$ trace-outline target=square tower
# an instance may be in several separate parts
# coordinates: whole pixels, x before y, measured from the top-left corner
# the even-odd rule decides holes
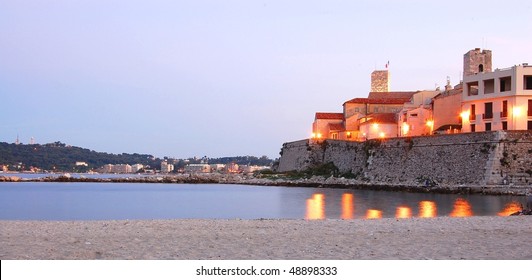
[[[484,72],[492,72],[492,54],[491,50],[480,50],[480,48],[476,48],[473,50],[471,50],[464,55],[463,73],[464,77]]]
[[[371,73],[371,92],[389,92],[390,87],[389,72],[388,70],[376,70]]]

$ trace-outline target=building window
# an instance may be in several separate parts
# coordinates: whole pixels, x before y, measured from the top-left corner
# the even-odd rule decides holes
[[[355,108],[355,112],[358,113],[359,112],[359,108]]]
[[[486,103],[485,104],[485,108],[484,112],[485,112],[483,115],[483,119],[492,119],[493,117],[493,104],[492,102],[488,102]]]
[[[467,83],[467,88],[468,96],[477,95],[478,95],[478,82],[469,82],[471,83]]]
[[[530,98],[528,101],[528,105],[527,116],[530,116],[528,117],[532,116],[532,101]]]
[[[476,111],[475,113],[476,109],[475,111],[476,107],[475,104],[473,104],[471,105],[470,118],[469,116],[470,120],[471,121],[475,121],[476,119]]]
[[[527,124],[527,128],[528,130],[532,130],[532,121],[528,121]]]
[[[475,124],[471,124],[470,127],[471,125],[471,132],[475,132]]]
[[[410,114],[410,117],[416,117],[419,115],[416,113],[412,113],[414,114]]]
[[[347,132],[346,135],[346,136],[348,139],[352,138],[352,133],[351,132]]]
[[[479,64],[479,73],[480,73],[484,72],[484,68],[483,64]]]
[[[500,92],[511,91],[511,77],[502,77],[504,78],[500,78]]]
[[[495,89],[495,83],[494,79],[484,80],[484,94],[489,94],[494,93]]]
[[[332,133],[331,137],[332,136],[331,138],[334,139],[338,139],[338,133]]]
[[[508,116],[508,101],[506,100],[505,99],[502,103],[502,111],[500,117],[503,118],[507,118]]]
[[[503,130],[507,130],[508,128],[507,121],[503,121],[502,124],[502,128]]]
[[[485,123],[485,131],[491,131],[491,123]]]
[[[526,76],[528,75],[524,76],[524,89],[527,90],[532,90],[532,76]]]

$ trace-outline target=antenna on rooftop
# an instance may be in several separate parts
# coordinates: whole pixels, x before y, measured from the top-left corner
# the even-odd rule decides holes
[[[30,139],[30,145],[34,145],[35,143],[35,139],[36,138],[32,137]]]
[[[18,145],[20,144],[19,137],[18,133],[17,136],[15,144]]]

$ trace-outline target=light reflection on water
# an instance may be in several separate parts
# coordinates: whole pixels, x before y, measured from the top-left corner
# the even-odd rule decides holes
[[[342,193],[342,212],[341,219],[354,219],[354,205],[353,194],[348,193],[344,193],[343,195]]]
[[[382,217],[382,211],[374,209],[368,209],[366,213],[366,219],[381,219]]]
[[[435,202],[433,201],[423,201],[419,202],[419,217],[424,218],[429,218],[436,217],[437,215],[437,206]]]
[[[396,218],[411,218],[412,216],[412,212],[411,208],[404,206],[399,206],[401,207],[397,207],[396,214]]]
[[[324,213],[325,209],[325,195],[320,193],[321,194],[314,194],[312,198],[307,200],[307,214],[306,218],[309,220],[326,218]],[[470,217],[474,215],[471,204],[466,198],[459,197],[454,200],[452,211],[447,215],[451,217]],[[342,193],[341,204],[342,212],[341,219],[353,219],[355,210],[354,207],[354,196],[350,193]],[[434,201],[423,200],[418,203],[419,207],[418,217],[425,218],[432,218],[438,216],[438,204]],[[522,207],[520,203],[516,201],[511,201],[506,204],[504,209],[496,215],[503,216],[508,216],[513,213],[520,211]],[[410,218],[413,216],[411,207],[406,206],[397,206],[395,213],[395,218]],[[365,219],[379,219],[383,218],[383,211],[378,209],[366,209]]]
[[[449,216],[457,217],[509,215],[520,210],[527,198],[520,196],[498,196],[413,193],[317,188],[279,187],[270,187],[239,185],[208,184],[94,183],[13,183],[1,182],[0,187],[0,219],[9,220],[100,220],[123,219],[243,219],[306,219],[311,220],[334,219],[397,218]]]
[[[508,216],[519,211],[523,210],[523,208],[521,204],[515,201],[513,201],[508,203],[507,203],[502,211],[498,213],[498,216]]]
[[[468,217],[473,216],[473,212],[471,206],[468,201],[462,198],[457,198],[454,204],[454,206],[453,210],[450,214],[449,216],[454,217]]]
[[[306,219],[310,220],[314,220],[325,219],[325,208],[324,195],[322,194],[314,194],[311,199],[307,199],[307,210]]]

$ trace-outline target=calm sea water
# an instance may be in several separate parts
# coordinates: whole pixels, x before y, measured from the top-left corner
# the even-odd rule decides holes
[[[7,220],[102,220],[125,219],[186,219],[190,218],[211,219],[305,219],[357,219],[393,217],[480,216],[506,215],[519,210],[519,206],[525,203],[525,198],[517,196],[491,196],[469,195],[424,194],[375,191],[289,187],[270,187],[239,185],[197,184],[104,183],[63,183],[21,182],[17,183],[0,183],[0,219]]]

